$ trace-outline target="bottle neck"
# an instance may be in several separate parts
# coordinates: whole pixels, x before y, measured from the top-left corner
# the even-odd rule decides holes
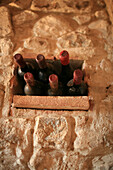
[[[52,88],[51,86],[51,90],[55,93],[57,93],[58,89],[58,87],[56,88]]]
[[[36,83],[32,74],[33,73],[28,72],[24,74],[24,79],[25,81],[28,86],[35,86],[36,84]]]
[[[35,81],[28,80],[27,82],[26,80],[26,85],[28,85],[30,87],[34,87],[36,85]]]
[[[62,69],[64,70],[71,67],[70,66],[69,64],[65,65],[62,65]]]
[[[53,92],[57,92],[58,90],[58,83],[50,83],[50,87]]]
[[[47,66],[43,68],[42,67],[40,68],[39,66],[40,70],[41,71],[42,71],[46,72],[48,67]]]
[[[41,54],[39,54],[36,59],[36,60],[38,64],[40,69],[44,69],[47,68],[47,63],[46,65],[45,57]]]
[[[28,71],[28,67],[27,64],[23,67],[22,65],[22,68],[19,64],[19,68],[20,68],[22,72],[27,72]]]
[[[50,87],[53,92],[57,92],[58,88],[58,79],[57,75],[53,74],[49,76],[49,79]]]

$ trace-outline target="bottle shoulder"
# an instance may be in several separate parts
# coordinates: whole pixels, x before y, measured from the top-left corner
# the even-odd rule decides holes
[[[42,94],[42,90],[41,86],[36,86],[38,85],[32,86],[31,86],[27,84],[26,84],[24,88],[24,91],[26,95],[41,95]]]
[[[18,67],[18,74],[20,77],[24,77],[24,74],[27,72],[33,73],[34,75],[34,71],[35,69],[33,65],[34,64],[29,63],[31,62],[26,62],[26,66],[24,68]]]
[[[53,89],[48,89],[48,96],[62,96],[62,91],[63,90],[59,89],[55,92],[51,90]]]

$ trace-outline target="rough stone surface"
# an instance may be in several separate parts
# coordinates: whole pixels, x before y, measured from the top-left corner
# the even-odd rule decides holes
[[[108,11],[110,18],[110,19],[113,25],[113,1],[111,0],[105,0],[105,1]]]
[[[30,7],[32,0],[25,0],[27,1],[20,0],[16,0],[13,2],[21,8],[24,9],[28,9]]]
[[[91,11],[93,4],[94,3],[90,0],[84,1],[85,0],[79,1],[72,1],[64,0],[58,1],[60,0],[53,0],[51,3],[51,0],[44,0],[40,2],[35,0],[33,0],[32,3],[31,8],[32,10],[36,10],[40,11],[42,10],[46,11],[49,10],[47,11],[62,12],[69,12],[67,13],[74,12],[85,13],[85,12],[87,13]]]
[[[8,66],[11,66],[13,62],[12,56],[13,48],[14,47],[12,42],[11,39],[7,38],[1,38],[0,41],[0,67],[2,72],[2,68],[6,67],[5,70],[6,70]],[[2,73],[1,75],[2,77],[4,73]],[[10,72],[9,70],[8,72]],[[7,74],[6,72],[5,74]]]
[[[57,39],[57,46],[56,51],[55,49],[56,54],[60,54],[58,53],[63,49],[68,49],[69,53],[72,58],[76,58],[74,57],[78,58],[78,54],[79,55],[81,59],[87,59],[88,57],[92,57],[94,55],[93,42],[91,40],[90,35],[89,37],[86,35],[82,34],[78,32],[72,32],[65,34]]]
[[[0,2],[1,5],[5,5],[15,1],[16,0],[4,0],[6,1],[2,0]]]
[[[44,37],[52,38],[56,38],[62,35],[67,33],[67,31],[70,32],[71,30],[71,26],[69,25],[68,24],[66,20],[65,20],[61,17],[49,15],[48,16],[41,18],[34,26],[33,31],[35,36]],[[66,29],[61,29],[64,28]]]
[[[27,161],[28,161],[32,153],[32,144],[33,126],[33,120],[30,120],[26,121],[26,119],[22,118],[18,119],[1,119],[0,122],[0,134],[1,132],[0,139],[0,169],[28,169]],[[29,149],[29,153],[28,151]]]
[[[1,0],[0,3],[0,17],[0,89],[0,170],[22,170],[43,170],[48,169],[55,170],[59,169],[68,170],[113,170],[113,85],[113,40],[112,36],[113,28],[113,16],[112,12],[113,5],[111,0],[83,0],[70,0],[54,0],[52,1],[48,0],[36,1],[38,0],[14,1],[7,0],[5,1]],[[12,102],[12,94],[11,85],[14,66],[13,63],[13,55],[18,52],[22,53],[26,58],[29,55],[35,57],[38,53],[42,53],[47,57],[59,59],[59,54],[63,49],[68,50],[71,59],[85,60],[82,68],[86,76],[85,79],[88,85],[90,104],[90,109],[86,111],[43,110],[14,108]],[[13,2],[12,5],[8,3]]]
[[[108,148],[106,147],[110,146],[109,139],[107,137],[108,134],[107,133],[109,128],[109,131],[112,131],[112,127],[110,126],[109,125],[109,118],[107,119],[108,114],[109,116],[109,111],[108,113],[104,113],[104,117],[102,117],[103,112],[100,109],[100,114],[98,118],[98,122],[96,118],[98,116],[95,114],[94,113],[92,117],[88,115],[84,116],[81,116],[75,117],[76,122],[75,131],[77,135],[77,137],[74,143],[74,145],[75,151],[76,151],[85,156],[87,155],[91,155],[95,156],[102,153],[105,154]],[[92,150],[92,148],[96,148],[96,151]],[[99,129],[101,129],[100,135],[99,133]],[[103,146],[103,141],[105,145],[104,144],[104,149]],[[100,152],[99,148],[100,146],[101,150]],[[112,146],[111,148],[111,153],[112,151]],[[112,120],[112,116],[111,114],[111,118]],[[86,130],[89,129],[88,131]],[[90,132],[91,129],[91,134]],[[105,128],[102,128],[103,127]]]
[[[13,17],[13,23],[15,26],[19,26],[19,25],[31,22],[33,20],[37,19],[38,17],[38,15],[33,12],[29,11],[30,10],[26,10],[14,16]]]
[[[79,16],[75,16],[72,18],[76,21],[78,21],[76,22],[80,25],[87,23],[91,20],[91,16],[89,15],[77,15]]]
[[[95,29],[103,33],[106,33],[107,31],[108,24],[107,21],[101,20],[97,20],[99,21],[95,21],[88,25],[90,26],[87,26],[91,29]]]
[[[0,119],[2,116],[2,109],[4,97],[4,87],[1,83],[0,86]]]
[[[100,11],[96,11],[95,14],[96,18],[100,19],[104,19],[104,20],[108,19],[108,15],[106,10],[102,10]]]
[[[12,44],[11,39],[5,38],[1,38],[0,41],[0,57],[4,57],[3,56],[5,57],[11,55],[13,50],[13,42]],[[5,62],[4,61],[4,63],[5,63]]]
[[[4,117],[8,117],[10,113],[11,106],[12,100],[12,92],[10,88],[10,84],[8,82],[7,85],[5,83],[6,87],[5,90],[4,101],[2,109],[2,116]],[[9,80],[10,80],[10,79],[9,78]]]
[[[34,147],[38,147],[37,149],[41,147],[46,148],[50,148],[65,149],[63,150],[70,149],[68,150],[72,149],[73,146],[71,145],[74,143],[70,143],[73,137],[73,141],[76,137],[76,134],[73,133],[73,136],[71,135],[72,127],[74,127],[74,120],[73,118],[57,117],[50,118],[42,117],[41,119],[41,117],[36,120],[36,123],[34,135],[35,140],[34,141]],[[37,133],[38,131],[38,135],[37,137]]]
[[[99,156],[94,158],[92,161],[93,167],[95,170],[101,169],[104,170],[108,170],[106,169],[112,170],[113,166],[113,154],[108,154],[110,155],[106,155],[102,157]]]
[[[49,53],[50,51],[50,46],[51,48],[50,44],[46,38],[37,37],[33,36],[35,37],[31,37],[25,40],[24,43],[24,47],[27,49],[29,49],[36,53],[36,54],[41,53]]]
[[[0,17],[1,15],[0,20],[0,24],[1,22],[0,27],[0,37],[11,36],[13,32],[12,29],[12,27],[10,17],[9,11],[6,7],[2,6],[4,7],[0,7]]]

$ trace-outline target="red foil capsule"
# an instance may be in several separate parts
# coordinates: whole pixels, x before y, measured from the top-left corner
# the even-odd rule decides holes
[[[65,50],[63,50],[60,54],[60,60],[62,65],[68,65],[69,63],[69,53]]]

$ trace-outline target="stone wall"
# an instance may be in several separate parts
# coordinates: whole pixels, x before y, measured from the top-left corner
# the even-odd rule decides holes
[[[113,170],[113,83],[113,54],[112,23],[112,14],[111,10],[113,5],[113,1],[93,0],[78,0],[74,1],[62,0],[61,1],[55,0],[52,1],[48,0],[39,1],[33,0],[12,0],[14,1],[7,0],[5,1],[1,0],[0,3],[0,82],[0,170],[8,169],[9,170],[25,170],[29,169],[34,170],[55,170],[59,169],[68,170]],[[12,104],[12,97],[11,84],[14,67],[13,55],[19,52],[25,56],[32,55],[36,56],[38,53],[42,53],[46,56],[59,58],[59,54],[62,49],[68,50],[71,57],[84,61],[83,67],[88,75],[89,97],[91,101],[91,108],[87,111],[66,111],[23,109],[14,108]]]

